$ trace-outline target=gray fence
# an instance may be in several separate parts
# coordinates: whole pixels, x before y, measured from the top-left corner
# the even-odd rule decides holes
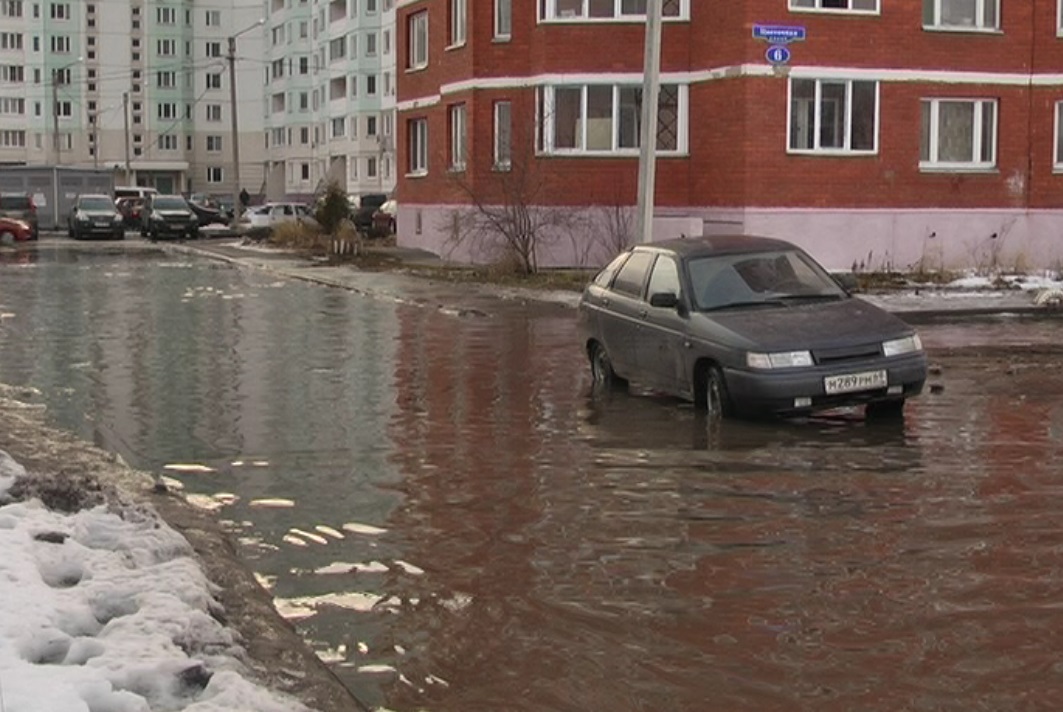
[[[60,167],[24,166],[0,166],[0,192],[27,192],[33,196],[38,209],[38,219],[41,229],[65,229],[67,215],[77,196],[83,193],[97,193],[112,194],[115,181],[112,169],[87,169]]]

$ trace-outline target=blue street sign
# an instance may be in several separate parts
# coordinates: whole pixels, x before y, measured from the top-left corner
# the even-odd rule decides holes
[[[774,45],[780,45],[796,41],[801,41],[806,39],[806,29],[802,26],[764,25],[755,24],[752,31],[753,37],[757,39],[765,40]]]
[[[791,52],[785,45],[773,45],[766,50],[765,57],[772,65],[779,65],[788,63],[791,57]]]

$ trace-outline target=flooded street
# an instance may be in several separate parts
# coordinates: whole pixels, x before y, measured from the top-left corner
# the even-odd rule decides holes
[[[712,433],[698,411],[674,400],[619,391],[594,398],[570,307],[481,299],[454,309],[395,302],[162,252],[42,251],[33,263],[0,263],[0,382],[39,389],[53,422],[123,456],[132,466],[180,481],[188,495],[225,521],[281,610],[362,701],[397,712],[798,710],[1053,710],[1063,693],[1063,529],[1062,525],[1063,353],[1058,320],[1001,319],[920,326],[934,371],[927,393],[909,404],[904,423],[865,423],[858,412],[789,423],[727,423]]]

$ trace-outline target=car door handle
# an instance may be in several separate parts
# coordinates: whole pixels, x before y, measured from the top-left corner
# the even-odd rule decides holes
[[[645,319],[648,315],[648,310],[642,309],[639,313],[640,318]]]

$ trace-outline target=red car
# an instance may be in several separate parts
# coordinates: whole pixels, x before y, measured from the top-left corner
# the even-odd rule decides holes
[[[15,242],[29,241],[34,239],[32,227],[29,223],[17,219],[0,217],[0,244],[9,244]]]

